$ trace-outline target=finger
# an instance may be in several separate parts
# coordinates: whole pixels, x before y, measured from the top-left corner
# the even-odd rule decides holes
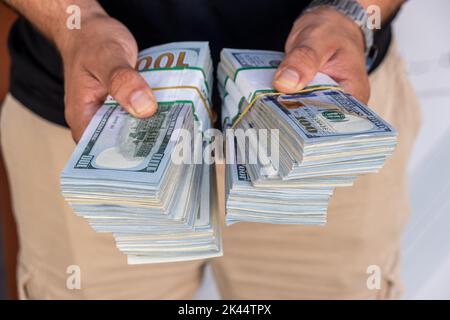
[[[89,104],[91,105],[86,105],[82,108],[74,108],[71,110],[77,110],[80,112],[74,113],[70,115],[66,113],[66,120],[71,130],[72,137],[77,144],[82,136],[90,121],[95,114],[98,109],[98,104]]]
[[[342,50],[340,52],[334,55],[332,60],[328,61],[321,71],[327,74],[337,82],[342,87],[344,91],[350,94],[363,103],[367,104],[370,94],[370,85],[364,59],[359,55],[355,54],[353,50],[346,51]]]
[[[157,102],[150,88],[144,79],[133,67],[136,62],[137,54],[126,52],[122,46],[117,46],[111,45],[111,47],[105,49],[99,54],[98,61],[102,61],[97,66],[92,68],[94,74],[107,89],[109,93],[122,107],[135,117],[144,118],[151,116],[157,111]]]
[[[370,87],[368,77],[353,77],[349,79],[339,81],[339,85],[343,88],[344,91],[350,94],[358,100],[364,104],[368,103],[370,95]]]
[[[141,118],[145,118],[151,116],[156,112],[157,108],[156,100],[150,88],[144,79],[131,67],[119,67],[111,72],[110,81],[108,87],[109,92],[123,107],[123,108],[136,117]]]
[[[310,46],[308,45],[300,44],[287,53],[286,57],[280,65],[274,79],[273,84],[276,90],[285,93],[293,93],[302,89],[311,81],[325,60],[328,56],[324,50],[319,48]]]
[[[67,123],[71,130],[72,136],[76,143],[79,141],[84,131],[95,114],[104,101],[107,95],[106,89],[95,79],[90,76],[85,76],[77,77],[75,72],[70,79],[66,79],[65,112],[65,118]]]

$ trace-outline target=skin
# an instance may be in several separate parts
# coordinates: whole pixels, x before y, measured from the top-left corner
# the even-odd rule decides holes
[[[151,89],[134,69],[137,59],[138,49],[135,39],[124,25],[107,15],[96,0],[4,0],[37,27],[59,50],[63,59],[65,79],[65,116],[75,141],[79,141],[84,130],[109,93],[114,98],[131,114],[139,118],[151,117],[157,111],[157,104]],[[364,40],[361,30],[352,20],[331,8],[321,7],[300,16],[294,24],[285,44],[286,57],[279,67],[273,82],[275,88],[281,92],[290,93],[300,90],[320,71],[332,77],[347,91],[363,102],[367,102],[370,94],[369,82],[365,65]],[[374,4],[380,7],[383,21],[402,5],[403,0],[358,0],[365,7]],[[67,7],[74,4],[81,8],[81,30],[70,30],[66,29]]]
[[[338,82],[343,89],[364,103],[368,102],[370,94],[370,88],[365,61],[365,45],[363,33],[354,21],[334,9],[327,7],[319,7],[302,15],[296,20],[285,44],[286,57],[280,65],[274,78],[273,85],[278,91],[286,93],[293,93],[302,89],[311,81],[317,72],[325,73]],[[359,3],[365,8],[371,5],[376,5],[380,7],[381,21],[384,22],[403,5],[404,0],[360,0]]]

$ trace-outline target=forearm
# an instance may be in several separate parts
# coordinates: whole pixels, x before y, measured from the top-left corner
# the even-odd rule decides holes
[[[106,15],[106,13],[96,0],[53,0],[49,1],[37,0],[4,0],[6,3],[27,19],[61,50],[67,41],[69,33],[67,32],[72,31],[67,28],[66,23],[69,16],[67,12],[67,8],[72,5],[77,5],[80,9],[81,15],[83,18],[83,22],[88,21],[90,17],[101,15]]]
[[[375,5],[379,7],[380,8],[381,18],[381,22],[383,23],[387,21],[394,14],[395,14],[402,5],[406,0],[357,0],[363,7],[367,9],[370,6]]]

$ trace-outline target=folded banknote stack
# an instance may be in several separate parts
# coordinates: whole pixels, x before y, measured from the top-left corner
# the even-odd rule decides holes
[[[326,209],[334,188],[351,185],[358,175],[377,172],[381,169],[386,159],[395,149],[397,138],[396,131],[372,110],[341,90],[331,78],[319,73],[302,92],[288,95],[275,93],[271,83],[277,67],[283,58],[283,53],[274,51],[223,49],[218,69],[219,88],[222,98],[222,120],[224,128],[242,129],[245,133],[252,130],[258,134],[263,129],[277,134],[268,134],[262,139],[240,141],[237,134],[227,135],[226,218],[228,224],[243,221],[282,223],[323,224],[326,220]],[[251,156],[256,154],[255,161],[250,161]]]
[[[61,175],[61,186],[63,195],[77,214],[85,218],[96,231],[113,233],[118,249],[127,255],[129,264],[152,263],[201,259],[222,255],[221,238],[217,210],[211,210],[215,184],[211,166],[204,163],[179,163],[171,157],[184,132],[202,131],[210,127],[210,102],[213,69],[208,44],[201,42],[179,42],[150,48],[140,53],[138,65],[139,71],[152,88],[158,102],[158,112],[148,119],[137,119],[129,115],[110,97],[96,113],[82,137]],[[201,154],[207,141],[202,139],[192,153]]]

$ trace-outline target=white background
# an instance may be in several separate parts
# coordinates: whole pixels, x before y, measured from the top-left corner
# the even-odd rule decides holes
[[[402,273],[405,290],[404,299],[450,299],[450,94],[450,0],[411,0],[405,4],[394,26],[400,52],[407,63],[411,80],[421,101],[422,115],[422,125],[409,166],[410,182],[410,191],[413,211],[403,237],[403,264]],[[219,295],[208,267],[203,284],[196,296],[199,299],[218,299]]]
[[[397,22],[395,28],[401,54],[408,63],[409,74],[421,102],[423,123],[409,167],[410,181],[410,192],[413,210],[409,223],[405,231],[403,245],[403,276],[406,299],[450,299],[450,127],[450,0],[412,0],[405,5]]]

